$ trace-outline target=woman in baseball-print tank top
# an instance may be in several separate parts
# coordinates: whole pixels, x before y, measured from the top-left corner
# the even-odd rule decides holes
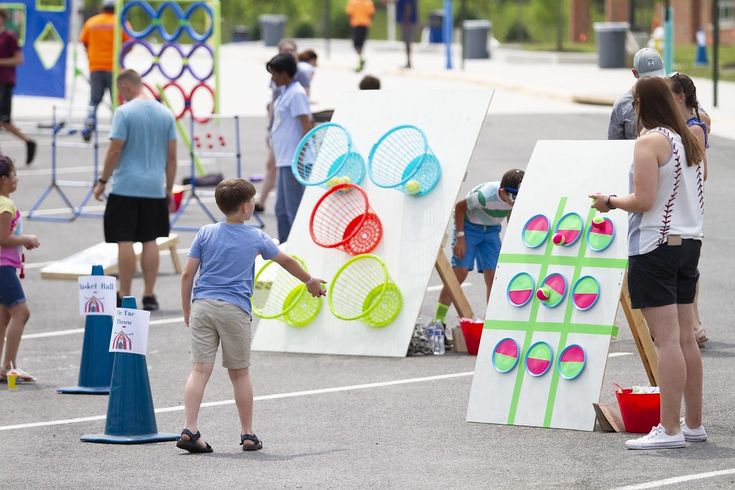
[[[593,194],[593,207],[602,213],[618,208],[629,213],[629,248],[628,285],[633,308],[641,308],[655,342],[659,363],[658,373],[661,396],[661,423],[646,436],[625,442],[628,449],[659,449],[685,447],[685,441],[704,441],[708,437],[702,424],[702,362],[694,334],[695,317],[693,304],[698,276],[698,263],[702,237],[704,208],[703,165],[704,151],[679,111],[666,81],[658,77],[639,79],[634,88],[634,103],[640,126],[649,131],[636,140],[631,176],[631,193],[625,196]],[[682,399],[686,407],[686,417],[680,421]]]

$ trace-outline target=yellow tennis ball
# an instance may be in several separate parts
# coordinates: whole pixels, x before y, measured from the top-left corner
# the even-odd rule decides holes
[[[330,188],[331,188],[339,184],[340,184],[340,178],[335,176],[335,177],[330,178],[327,183],[327,187]]]
[[[421,190],[421,186],[419,182],[415,180],[411,180],[406,183],[405,187],[407,192],[412,195],[418,194]]]
[[[344,176],[339,179],[339,180],[341,184],[347,184],[351,183],[351,178],[348,176]]]

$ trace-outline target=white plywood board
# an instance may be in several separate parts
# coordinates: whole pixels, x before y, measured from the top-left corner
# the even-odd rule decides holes
[[[351,132],[354,144],[366,161],[371,148],[385,132],[398,125],[411,124],[418,126],[426,133],[430,147],[441,163],[442,177],[435,190],[423,197],[413,197],[396,190],[377,187],[366,177],[361,185],[367,192],[372,208],[382,221],[384,238],[374,252],[386,262],[390,275],[403,294],[403,308],[395,321],[386,327],[378,329],[369,327],[358,320],[349,322],[337,319],[329,310],[326,299],[318,317],[304,329],[291,327],[277,320],[260,320],[252,346],[254,350],[268,351],[401,357],[405,355],[443,237],[493,94],[490,90],[456,90],[449,97],[445,92],[420,90],[408,92],[380,90],[345,94],[337,106],[332,121],[343,125]],[[313,206],[326,190],[320,187],[307,187],[288,242],[288,252],[304,259],[311,273],[328,281],[351,256],[339,250],[320,248],[310,238],[308,225]]]
[[[602,192],[623,195],[628,193],[628,170],[633,154],[633,141],[539,141],[529,162],[521,189],[505,233],[494,284],[488,306],[467,412],[467,421],[503,424],[590,430],[594,427],[595,413],[591,404],[598,401],[627,258],[627,213],[616,211],[605,214],[614,222],[615,238],[610,247],[600,253],[589,250],[584,236],[571,247],[560,247],[550,244],[556,219],[569,212],[577,212],[588,224],[593,215],[588,194]],[[556,309],[544,306],[534,297],[525,307],[515,307],[506,300],[508,282],[518,273],[526,271],[533,277],[537,285],[547,274],[559,272],[567,279],[568,287],[566,299]],[[575,277],[594,276],[601,283],[598,303],[586,312],[573,307],[569,294]],[[554,358],[551,368],[544,376],[532,377],[525,371],[524,354],[530,345],[541,339],[551,346]],[[587,363],[582,374],[574,380],[564,380],[557,371],[558,357],[565,346],[578,343],[585,351]],[[498,342],[505,337],[514,338],[520,346],[521,357],[516,368],[504,375],[492,366],[492,353]],[[522,230],[527,221],[537,213],[549,217],[551,228],[546,244],[534,250],[522,242]]]

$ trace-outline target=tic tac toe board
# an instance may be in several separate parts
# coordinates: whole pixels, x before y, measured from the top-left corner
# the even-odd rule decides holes
[[[480,345],[467,412],[467,421],[477,422],[586,430],[593,431],[595,414],[591,403],[598,402],[627,261],[627,213],[617,210],[597,217],[588,195],[597,192],[625,195],[628,191],[628,171],[633,155],[633,141],[539,141],[532,155],[505,234]]]
[[[384,237],[373,253],[385,261],[391,278],[402,292],[403,306],[397,318],[387,326],[379,328],[370,327],[359,320],[349,321],[340,320],[332,314],[325,299],[316,319],[304,327],[292,327],[278,320],[259,320],[252,346],[254,350],[266,351],[400,357],[405,356],[419,311],[431,276],[439,249],[493,94],[492,90],[456,90],[449,96],[443,91],[380,91],[355,92],[344,95],[337,105],[331,122],[342,124],[351,134],[355,150],[359,152],[367,164],[369,152],[382,135],[394,127],[407,124],[417,126],[425,132],[430,147],[441,165],[442,176],[436,188],[425,196],[419,197],[410,196],[397,190],[377,187],[367,175],[360,185],[367,193],[371,207],[382,223]],[[309,231],[309,222],[313,207],[327,190],[321,187],[307,187],[288,241],[288,252],[304,259],[310,273],[329,282],[338,270],[351,256],[340,250],[319,247],[312,241]]]

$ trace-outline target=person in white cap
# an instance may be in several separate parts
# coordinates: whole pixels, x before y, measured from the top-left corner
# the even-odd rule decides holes
[[[608,140],[635,139],[639,136],[637,115],[633,107],[633,97],[632,88],[617,99],[613,106],[608,129]],[[632,73],[636,79],[651,77],[665,77],[665,73],[663,61],[660,55],[655,49],[649,48],[643,48],[636,53],[634,57]]]

